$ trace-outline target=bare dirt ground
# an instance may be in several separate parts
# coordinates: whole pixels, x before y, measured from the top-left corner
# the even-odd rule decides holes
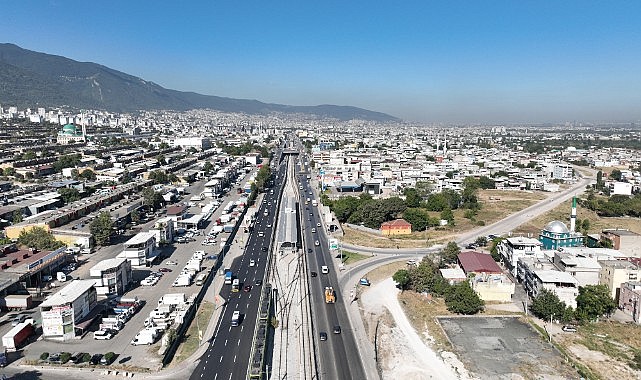
[[[375,333],[375,343],[377,348],[379,368],[383,379],[421,380],[426,379],[472,379],[454,354],[445,354],[446,360],[423,341],[424,338],[430,340],[429,335],[422,338],[412,326],[402,309],[398,301],[398,295],[399,291],[390,277],[382,281],[378,282],[362,293],[361,298],[362,306],[367,312],[365,318],[368,331]]]

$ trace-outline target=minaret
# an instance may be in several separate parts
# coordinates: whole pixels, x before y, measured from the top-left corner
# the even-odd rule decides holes
[[[570,219],[570,231],[571,233],[575,233],[576,221],[577,205],[576,196],[572,198],[571,221]]]
[[[445,135],[443,145],[443,154],[444,158],[446,156],[447,148],[447,135]]]
[[[437,135],[436,148],[436,154],[438,155],[440,144],[440,136]]]

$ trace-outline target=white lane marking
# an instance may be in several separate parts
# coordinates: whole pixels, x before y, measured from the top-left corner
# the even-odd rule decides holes
[[[240,340],[241,342],[240,338],[237,344],[239,347],[240,343]]]
[[[221,356],[219,362],[222,362],[223,358],[223,356]]]
[[[225,345],[226,346],[228,342],[228,338],[227,340],[226,338],[224,346]]]
[[[234,364],[236,362],[237,356],[236,354],[234,357]]]

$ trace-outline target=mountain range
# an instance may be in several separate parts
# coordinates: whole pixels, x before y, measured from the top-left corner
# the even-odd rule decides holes
[[[309,106],[294,106],[268,103],[246,99],[237,99],[166,89],[152,82],[92,62],[79,62],[65,57],[27,50],[11,43],[0,43],[0,104],[24,107],[70,106],[77,108],[100,109],[115,112],[125,112],[160,109],[182,111],[191,109],[206,108],[227,112],[242,112],[248,114],[266,114],[274,112],[310,114],[342,120],[356,119],[378,121],[398,121],[399,119],[387,114],[350,106],[325,105]]]

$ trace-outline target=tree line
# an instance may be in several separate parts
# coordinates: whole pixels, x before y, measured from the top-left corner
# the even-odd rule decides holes
[[[432,193],[429,184],[422,182],[417,183],[415,187],[406,188],[403,192],[404,200],[397,196],[384,199],[373,199],[370,194],[362,193],[358,197],[352,196],[343,197],[331,201],[326,194],[321,195],[322,203],[329,206],[339,222],[344,223],[361,224],[370,228],[379,228],[381,223],[402,217],[411,224],[413,231],[423,231],[431,227],[440,226],[440,220],[446,220],[449,226],[455,224],[453,210],[460,209],[467,209],[465,217],[473,219],[482,207],[477,195],[479,189],[486,183],[473,177],[467,177],[463,183],[463,189],[461,193],[451,189],[445,189],[438,193]],[[440,212],[439,217],[430,215],[430,212]]]

